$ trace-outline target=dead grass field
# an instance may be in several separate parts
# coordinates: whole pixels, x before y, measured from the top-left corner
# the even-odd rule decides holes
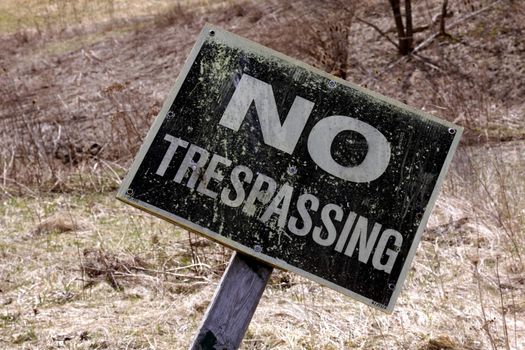
[[[0,248],[0,349],[185,349],[195,332],[231,254],[229,250],[114,200],[115,191],[204,23],[209,22],[327,70],[340,69],[339,61],[347,64],[347,79],[464,126],[466,131],[393,315],[386,315],[293,274],[275,271],[243,342],[243,349],[413,349],[424,350],[525,349],[525,41],[525,6],[519,1],[449,1],[454,10],[448,37],[439,37],[417,55],[400,59],[391,44],[363,21],[371,22],[395,38],[387,1],[375,0],[344,8],[350,2],[280,1],[185,1],[171,6],[168,1],[29,1],[20,3],[9,0],[0,3]],[[430,23],[439,9],[441,0],[414,1],[415,27]],[[349,31],[344,55],[333,49],[344,34],[327,35],[331,23],[342,23]],[[434,28],[416,34],[416,44],[430,36]]]

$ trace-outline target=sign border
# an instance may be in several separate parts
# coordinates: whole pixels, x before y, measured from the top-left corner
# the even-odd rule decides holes
[[[193,232],[204,235],[209,238],[278,268],[296,273],[389,314],[393,312],[395,304],[398,298],[419,244],[422,235],[457,147],[464,128],[410,107],[400,102],[336,77],[316,68],[278,52],[209,24],[206,24],[200,33],[176,81],[145,138],[132,164],[117,193],[117,199],[150,213]],[[456,130],[454,138],[423,215],[409,250],[402,269],[388,304],[385,306],[361,295],[283,261],[261,253],[210,230],[171,213],[139,200],[134,199],[128,192],[129,186],[160,128],[202,46],[207,39],[221,42],[233,47],[250,51],[268,57],[277,57],[289,63],[330,79],[342,85],[348,86],[383,102],[393,105],[427,119]]]

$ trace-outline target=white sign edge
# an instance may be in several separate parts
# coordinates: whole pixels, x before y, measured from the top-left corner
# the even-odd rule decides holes
[[[294,272],[320,284],[328,287],[386,313],[391,314],[404,283],[434,205],[461,137],[463,128],[447,121],[438,118],[406,105],[398,101],[341,79],[293,58],[254,42],[214,26],[206,24],[200,33],[194,46],[185,62],[175,83],[163,104],[162,108],[147,134],[132,164],[117,193],[117,199],[192,231],[204,235],[213,240],[254,257],[271,265],[279,268]],[[322,278],[285,262],[257,252],[252,249],[227,238],[206,228],[191,222],[174,214],[138,200],[130,199],[127,194],[129,186],[160,128],[203,44],[207,39],[220,41],[230,46],[242,49],[270,57],[277,57],[294,65],[315,73],[346,86],[350,87],[374,98],[415,114],[421,117],[457,130],[451,145],[416,233],[389,302],[384,309],[381,304]],[[214,35],[210,37],[210,31],[214,31]]]

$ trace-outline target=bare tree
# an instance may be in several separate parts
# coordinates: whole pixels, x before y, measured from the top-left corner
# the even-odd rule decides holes
[[[411,0],[405,0],[404,5],[405,23],[403,23],[403,17],[401,11],[401,7],[400,0],[389,0],[393,13],[397,32],[398,40],[398,50],[401,55],[407,55],[411,53],[413,49],[413,34],[412,17]]]
[[[440,20],[440,25],[439,34],[443,36],[449,35],[446,32],[446,25],[445,21],[448,14],[447,10],[448,0],[444,0],[442,4]]]

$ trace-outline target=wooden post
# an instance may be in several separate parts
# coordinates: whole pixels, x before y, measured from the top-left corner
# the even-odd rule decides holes
[[[238,349],[273,270],[271,266],[267,265],[241,253],[235,252],[221,280],[210,305],[207,310],[197,335],[190,346],[190,350],[231,350]]]

